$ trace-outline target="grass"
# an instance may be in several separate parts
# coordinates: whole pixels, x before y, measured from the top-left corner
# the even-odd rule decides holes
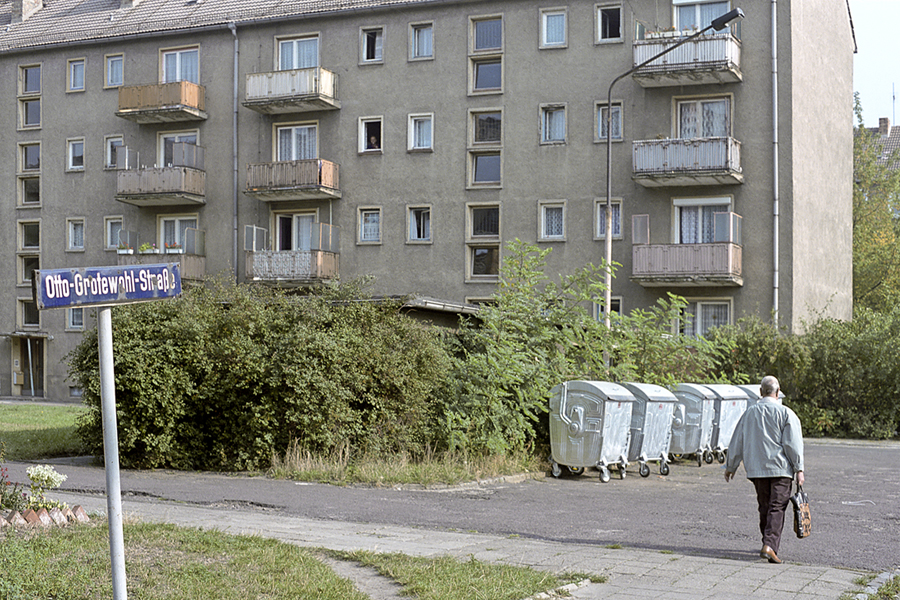
[[[315,598],[319,600],[363,600],[367,598],[318,559],[317,551],[259,537],[233,536],[215,531],[158,524],[126,523],[124,534],[128,597],[135,600],[174,600],[206,598],[221,600]],[[103,523],[75,526],[62,529],[0,532],[0,599],[15,600],[38,598],[94,599],[112,597],[107,527]],[[423,600],[455,600],[459,598],[521,599],[587,577],[576,574],[557,576],[528,568],[486,564],[475,560],[461,561],[449,557],[419,558],[402,555],[360,552],[328,554],[372,566],[401,584],[408,593]]]
[[[5,460],[33,460],[50,457],[75,456],[84,452],[81,440],[75,435],[75,420],[86,410],[82,405],[60,406],[24,404],[0,404],[0,442],[5,448]]]

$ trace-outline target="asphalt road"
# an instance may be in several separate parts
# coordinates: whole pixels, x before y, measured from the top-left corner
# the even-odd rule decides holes
[[[229,507],[244,506],[249,510],[291,514],[314,519],[377,523],[517,536],[547,540],[659,550],[721,558],[755,558],[760,546],[754,490],[740,470],[738,479],[725,484],[721,464],[672,463],[670,476],[662,478],[655,467],[647,479],[638,476],[636,465],[630,466],[626,478],[600,483],[597,471],[590,470],[580,477],[527,479],[431,490],[333,486],[270,480],[260,477],[165,471],[122,471],[122,495],[130,499],[163,500]],[[900,451],[900,443],[806,440],[806,489],[811,499],[813,534],[798,541],[787,523],[779,555],[786,560],[814,565],[885,571],[900,567],[900,479],[896,472]],[[105,472],[99,467],[59,464],[56,469],[69,476],[61,490],[101,493],[105,490]],[[27,481],[24,463],[9,463],[10,478],[15,481]]]

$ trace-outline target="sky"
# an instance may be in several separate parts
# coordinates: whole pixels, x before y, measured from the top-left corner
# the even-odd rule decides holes
[[[896,25],[900,22],[900,0],[849,0],[850,7],[858,50],[854,58],[854,91],[859,92],[866,126],[876,127],[880,117],[889,117],[893,126],[900,117],[900,36]],[[895,92],[898,97],[896,101],[892,100]]]

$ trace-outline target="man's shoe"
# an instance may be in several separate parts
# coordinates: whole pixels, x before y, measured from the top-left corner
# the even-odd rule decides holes
[[[782,560],[778,558],[774,550],[770,546],[765,545],[760,551],[760,557],[767,559],[769,563],[780,564],[782,563]]]

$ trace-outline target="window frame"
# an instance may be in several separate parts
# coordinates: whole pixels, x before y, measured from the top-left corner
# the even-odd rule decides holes
[[[116,152],[113,151],[113,148],[124,147],[124,136],[120,134],[113,134],[104,136],[105,169],[117,169],[117,159]],[[117,140],[121,143],[115,146],[111,144]]]
[[[41,194],[40,175],[36,175],[32,176],[17,176],[17,206],[20,207],[30,208],[34,207],[36,208],[41,206]],[[28,201],[28,186],[31,181],[37,181],[37,195],[38,199],[36,202]]]
[[[24,251],[18,252],[16,257],[17,263],[17,286],[23,287],[32,285],[32,278],[26,276],[41,268],[41,255],[40,251],[35,251]],[[35,265],[32,267],[32,261]]]
[[[409,54],[408,61],[412,62],[421,61],[427,61],[434,60],[435,51],[434,44],[434,21],[423,21],[419,22],[413,22],[409,24]],[[419,49],[417,32],[427,29],[431,31],[430,38],[431,50],[430,54],[420,54],[418,51]]]
[[[167,139],[174,139],[174,143],[179,143],[179,138],[183,136],[194,136],[195,140],[194,144],[199,146],[201,141],[199,128],[197,129],[190,129],[175,131],[162,131],[157,133],[157,163],[161,168],[165,168],[169,166],[166,162],[165,157],[165,145]]]
[[[125,77],[124,70],[124,53],[104,54],[104,89],[115,89],[123,86]],[[110,68],[111,62],[117,60],[121,60],[121,81],[117,83],[111,82],[111,70]]]
[[[66,219],[67,244],[66,249],[67,252],[84,252],[86,243],[85,236],[86,230],[84,217],[74,217]],[[74,228],[77,224],[81,226],[81,245],[79,246],[74,244],[75,237],[74,232]]]
[[[539,49],[563,49],[568,47],[568,11],[566,6],[539,9],[540,20],[539,29]],[[548,29],[547,24],[547,20],[549,16],[554,16],[557,15],[562,15],[564,20],[563,29],[563,41],[555,43],[549,42],[547,38]]]
[[[386,36],[386,27],[383,25],[370,25],[366,26],[360,26],[359,31],[359,66],[384,64],[384,60]],[[380,34],[381,46],[379,56],[378,52],[378,37],[375,38],[374,58],[368,59],[369,37],[370,32]]]
[[[180,213],[176,214],[163,214],[157,215],[156,232],[157,248],[164,249],[167,242],[165,236],[165,226],[167,222],[173,222],[174,226],[174,242],[184,248],[185,240],[181,237],[183,234],[183,230],[188,228],[199,229],[200,223],[199,213]],[[182,221],[194,221],[194,227],[181,227]]]
[[[18,316],[22,329],[30,331],[39,330],[41,326],[41,311],[37,309],[36,302],[29,298],[18,298]],[[34,306],[33,312],[37,315],[37,322],[26,322],[26,316],[29,312],[28,307],[30,305]]]
[[[82,331],[85,329],[84,322],[84,307],[71,307],[66,309],[66,331]],[[76,323],[75,315],[79,315],[78,321],[81,323]]]
[[[717,326],[729,325],[733,324],[734,314],[733,298],[727,297],[685,297],[687,304],[675,321],[673,328],[674,332],[691,338],[704,337],[708,334],[710,330],[708,330],[702,334],[699,334],[697,324],[702,321],[703,316],[702,311],[703,306],[708,305],[723,305],[727,306],[728,312],[727,322]],[[692,333],[685,332],[685,320],[683,316],[692,305],[696,305],[696,312],[692,313],[691,320],[694,324]]]
[[[384,146],[384,119],[383,115],[371,115],[367,116],[359,117],[358,122],[358,154],[382,154]],[[378,123],[379,127],[379,137],[378,142],[379,146],[375,148],[368,148],[368,142],[369,134],[368,125]]]
[[[381,245],[383,239],[384,233],[383,210],[381,206],[368,205],[366,206],[359,206],[357,210],[357,245]],[[371,239],[364,236],[363,228],[366,225],[365,216],[369,214],[377,215],[377,222],[378,226],[377,233],[377,239]]]
[[[567,238],[567,201],[564,199],[554,199],[550,200],[542,200],[538,201],[538,233],[537,238],[538,242],[565,242]],[[561,209],[562,221],[562,230],[560,234],[556,235],[552,235],[547,232],[547,209],[556,208]]]
[[[18,97],[35,96],[40,96],[42,92],[42,79],[43,75],[42,62],[19,65],[18,71],[19,75],[18,80]],[[38,68],[38,79],[37,88],[29,90],[27,87],[28,83],[28,71]]]
[[[603,308],[602,302],[592,301],[592,310],[593,318],[597,321],[605,321],[605,312]],[[611,296],[611,314],[622,314],[623,300],[623,296]]]
[[[609,107],[606,101],[596,101],[594,115],[595,120],[594,135],[594,143],[606,143],[606,137],[601,135],[601,129],[606,120],[601,113],[605,112]],[[613,136],[610,142],[617,143],[624,141],[624,103],[620,100],[613,100],[611,105],[613,110],[612,126],[616,121],[616,114],[618,114],[618,123],[619,137]]]
[[[594,217],[593,226],[594,232],[593,239],[596,241],[601,240],[605,240],[606,236],[605,229],[605,222],[601,222],[601,219],[605,219],[606,197],[594,198]],[[623,221],[623,215],[622,211],[623,201],[622,197],[613,197],[610,202],[612,211],[613,226],[612,231],[612,237],[613,241],[624,239],[624,233],[622,225]],[[615,230],[617,222],[619,230],[617,235]],[[618,206],[618,217],[615,211]]]
[[[406,243],[413,245],[426,245],[433,244],[433,206],[430,204],[417,204],[415,205],[407,205],[407,238]],[[417,211],[427,211],[428,215],[428,237],[413,237],[413,214]]]
[[[434,113],[412,113],[408,115],[408,152],[434,152]],[[429,142],[427,146],[416,146],[416,123],[420,122],[428,120],[429,136]]]
[[[494,56],[478,56],[470,57],[469,82],[469,89],[468,94],[471,96],[501,94],[503,93],[505,79],[503,65],[503,59],[502,55],[496,55]],[[478,87],[480,68],[492,64],[497,64],[499,69],[499,85],[495,87]]]
[[[672,199],[671,228],[671,244],[681,244],[681,209],[685,207],[703,207],[719,205],[727,205],[727,210],[722,212],[734,212],[734,197],[728,196],[696,197],[680,197]],[[696,242],[704,244],[713,242]]]
[[[710,136],[712,137],[733,137],[734,101],[733,95],[729,94],[721,94],[717,95],[709,95],[677,97],[673,98],[673,110],[674,114],[673,123],[673,137],[680,140],[697,139],[707,139],[708,136],[698,136],[694,138],[683,138],[681,112],[683,106],[689,104],[696,104],[699,106],[706,102],[724,102],[726,107],[725,126],[726,132],[724,136]]]
[[[467,283],[478,282],[495,282],[499,280],[499,267],[501,260],[502,218],[502,205],[498,202],[468,202],[466,206],[466,266],[465,279]],[[475,225],[474,212],[480,209],[497,209],[497,232],[488,234],[475,234],[474,229]],[[489,250],[497,253],[496,257],[497,273],[475,274],[474,270],[476,254],[480,250]]]
[[[40,219],[25,219],[17,221],[17,252],[31,254],[40,253],[41,247],[41,223]],[[26,227],[37,226],[37,245],[26,245],[26,237],[27,239]]]
[[[321,67],[321,35],[317,32],[306,33],[293,35],[283,35],[275,36],[274,41],[275,46],[274,51],[274,63],[273,67],[275,72],[317,68]],[[316,40],[316,64],[312,67],[299,67],[295,66],[290,69],[281,69],[282,59],[282,44],[286,42],[294,42],[294,51],[296,56],[296,41]]]
[[[200,86],[201,72],[200,44],[194,44],[192,45],[179,46],[168,48],[160,48],[159,53],[159,80],[161,84],[172,83],[187,81]],[[197,81],[193,81],[182,77],[182,56],[187,53],[192,53],[196,51],[197,59]],[[166,68],[166,57],[173,54],[177,56],[176,65],[177,77],[173,79],[168,78]]]
[[[541,104],[539,109],[540,123],[540,145],[565,145],[567,142],[567,107],[566,103],[548,103],[546,104]],[[560,139],[554,138],[550,138],[549,124],[548,119],[551,114],[561,113],[563,121],[563,133]]]
[[[67,59],[67,84],[66,93],[78,93],[86,91],[86,57]],[[75,81],[75,72],[78,66],[80,66],[81,76],[81,86],[76,88]]]
[[[85,169],[85,137],[79,137],[77,138],[70,138],[66,140],[66,172],[83,172]],[[80,145],[80,165],[76,164],[76,159],[79,155],[75,154],[75,149]]]
[[[695,8],[695,14],[699,8],[699,5],[706,4],[725,4],[726,8],[721,14],[727,13],[732,2],[726,0],[673,0],[672,5],[672,23],[676,30],[692,33],[706,26],[701,24],[688,27],[681,24],[680,19],[680,13],[679,9],[692,4]],[[694,15],[699,18],[699,13]]]
[[[19,113],[19,130],[33,130],[40,129],[42,125],[42,100],[41,96],[32,96],[18,99]],[[30,109],[32,105],[37,105],[37,117],[36,121],[29,121]]]
[[[469,55],[484,54],[501,54],[504,52],[505,38],[505,25],[503,13],[493,13],[489,14],[479,15],[469,17]],[[491,21],[500,21],[500,45],[480,48],[477,47],[477,28],[479,23],[484,23]]]
[[[18,173],[24,175],[39,174],[41,171],[41,142],[25,142],[18,145],[19,149],[19,157]],[[27,155],[28,157],[28,148],[37,148],[37,166],[35,167],[28,168]]]
[[[624,11],[623,6],[623,2],[607,2],[595,4],[594,9],[595,33],[594,41],[595,45],[607,44],[624,43],[625,39],[625,29],[623,19]],[[619,15],[619,37],[604,37],[603,11],[610,9],[618,9]]]
[[[319,121],[301,121],[295,122],[274,123],[272,128],[273,142],[273,162],[291,162],[299,160],[319,160],[319,144],[320,140],[319,131]],[[281,144],[281,132],[285,130],[294,130],[301,129],[313,129],[315,132],[315,141],[314,156],[311,158],[293,158],[288,161],[284,161],[280,160],[281,153],[282,149]],[[293,146],[294,141],[292,141],[292,156],[297,155],[297,148]],[[292,140],[297,139],[292,134]]]
[[[124,218],[120,215],[104,216],[104,242],[105,250],[110,251],[116,251],[119,243],[118,231],[116,235],[116,239],[112,239],[112,233],[111,226],[117,222],[119,231],[124,231]]]
[[[505,80],[504,73],[504,63],[503,59],[505,44],[505,20],[502,12],[469,17],[468,34],[469,67],[468,72],[468,96],[503,94]],[[477,33],[478,23],[498,20],[500,24],[500,45],[496,46],[477,48]],[[496,64],[499,74],[497,86],[478,86],[480,70],[484,66]]]

